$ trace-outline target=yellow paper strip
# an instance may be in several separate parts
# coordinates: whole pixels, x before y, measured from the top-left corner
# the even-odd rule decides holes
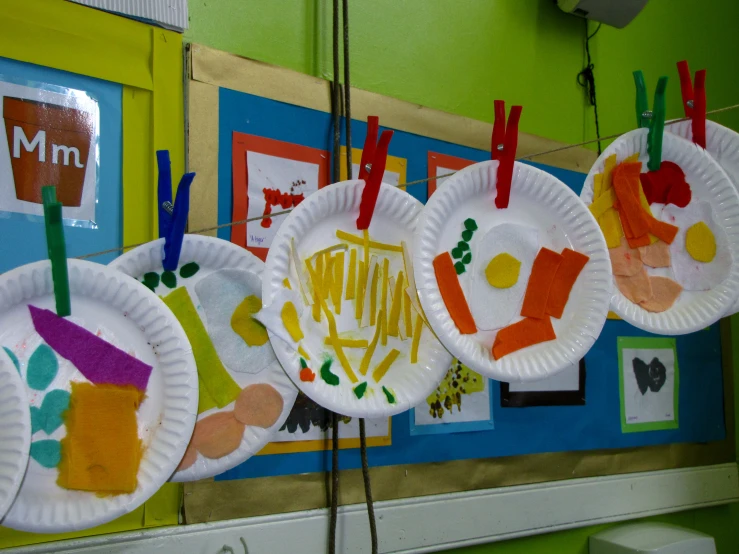
[[[398,349],[392,349],[374,370],[372,375],[374,380],[379,383],[379,382],[385,375],[390,368],[393,362],[396,360],[400,353]]]
[[[411,350],[410,357],[410,363],[417,363],[418,359],[418,352],[422,330],[423,326],[420,313],[416,318],[414,331]]]
[[[302,270],[302,267],[299,262],[299,259],[295,245],[295,240],[291,236],[290,251],[291,258],[295,269],[302,298],[306,306],[310,304],[307,294],[308,286],[306,282],[305,276]]]
[[[376,256],[372,256],[367,277],[367,282],[365,286],[365,291],[363,303],[363,311],[361,317],[360,327],[366,327],[374,324],[376,304],[377,285],[380,269]]]
[[[602,193],[603,175],[599,173],[594,175],[593,184],[593,199],[596,200],[599,198]]]
[[[602,187],[601,193],[605,193],[607,191],[612,188],[612,173],[615,168],[617,164],[617,157],[615,153],[607,158],[604,163],[604,167]]]
[[[363,311],[367,275],[363,261],[359,261],[359,271],[357,281],[357,289],[355,297],[355,319],[361,322]]]
[[[605,238],[608,248],[617,248],[620,244],[621,237],[624,236],[624,233],[618,212],[612,207],[597,219]]]
[[[342,250],[336,254],[334,265],[334,275],[333,284],[331,290],[331,297],[334,307],[334,311],[339,316],[341,312],[341,308],[343,292],[344,274],[345,254]]]
[[[404,309],[405,329],[405,333],[407,337],[413,337],[413,325],[411,311],[411,303],[407,289],[403,293],[403,305]]]
[[[311,256],[311,258],[316,258],[326,254],[329,254],[337,250],[344,251],[342,250],[347,250],[348,246],[345,244],[340,243],[333,245],[315,252]]]
[[[363,230],[363,237],[359,237],[346,232],[345,231],[337,230],[336,234],[338,239],[351,243],[361,245],[369,245],[369,248],[373,248],[379,250],[384,250],[402,253],[402,248],[401,246],[378,242],[369,239],[369,234],[367,230]]]
[[[301,356],[307,360],[310,360],[310,357],[307,352],[303,349],[302,345],[299,345],[298,348],[298,352]]]
[[[369,341],[365,339],[350,339],[338,337],[336,340],[342,347],[347,348],[367,348],[369,344]],[[334,343],[329,337],[326,337],[324,343],[328,345]]]
[[[334,269],[335,257],[328,254],[324,254],[324,270],[322,283],[321,296],[324,299],[328,301],[331,297],[331,291],[333,286],[334,276]]]
[[[313,297],[312,316],[315,322],[320,322],[320,301],[321,297],[320,293],[321,289],[320,278],[319,276],[322,275],[322,271],[323,257],[319,257],[316,263],[316,269],[314,270],[309,260],[305,261],[311,280],[311,284]]]
[[[364,354],[360,364],[360,372],[362,375],[366,375],[369,368],[370,363],[378,342],[380,335],[380,328],[376,327],[373,337],[367,349]]]
[[[402,301],[402,289],[404,282],[404,275],[403,271],[400,271],[394,289],[393,299],[388,322],[388,335],[394,337],[398,337],[399,333],[399,323]]]
[[[289,289],[287,290],[292,290],[289,279],[287,277],[283,279],[283,287]]]
[[[373,266],[377,265],[370,281],[368,276],[368,283],[370,292],[369,297],[370,301],[369,318],[369,325],[373,325],[377,324],[376,316],[377,314],[377,300],[378,288],[380,284],[380,272],[379,264],[376,264],[375,260],[375,256],[373,256]]]
[[[602,215],[607,210],[613,207],[616,197],[615,190],[611,187],[594,200],[588,208],[596,219]]]
[[[368,273],[369,271],[370,265],[369,261],[370,257],[370,251],[369,246],[370,240],[369,233],[366,228],[363,232],[363,240],[364,258],[365,268]],[[368,278],[367,282],[368,284],[372,282]]]
[[[388,305],[387,301],[388,291],[389,269],[389,262],[388,258],[383,258],[382,280],[381,301],[381,305],[380,307],[384,314],[380,322],[382,328],[381,333],[381,343],[383,346],[387,345],[387,333]]]
[[[350,252],[348,274],[347,278],[346,293],[345,300],[351,300],[355,298],[356,288],[356,274],[357,256],[357,252],[356,248],[352,248]]]
[[[400,305],[399,311],[398,330],[398,336],[401,341],[406,340],[407,336],[405,334],[405,325],[403,319],[404,313],[402,307],[403,306],[405,293],[401,288],[398,302]],[[391,311],[395,301],[398,296],[394,291],[396,290],[396,281],[392,276],[389,281],[389,290],[390,296],[389,300],[391,307]]]

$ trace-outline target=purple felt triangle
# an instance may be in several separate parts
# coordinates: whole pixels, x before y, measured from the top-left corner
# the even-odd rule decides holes
[[[146,389],[151,372],[153,368],[83,328],[58,316],[51,311],[28,305],[35,329],[46,343],[58,354],[72,363],[91,383],[98,384],[131,385],[142,391]]]

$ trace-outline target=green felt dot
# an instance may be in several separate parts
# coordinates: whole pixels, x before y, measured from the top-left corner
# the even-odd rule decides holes
[[[467,230],[474,231],[478,229],[478,227],[474,219],[470,218],[469,218],[464,221],[464,225]]]
[[[20,365],[18,359],[15,355],[9,348],[5,347],[3,347],[3,349],[6,353],[15,367],[18,372],[20,373]]]
[[[354,393],[357,398],[360,399],[365,395],[367,388],[367,382],[363,382],[355,387],[353,390]]]
[[[147,272],[143,277],[142,283],[147,287],[154,292],[159,284],[160,280],[158,273],[154,272]]]
[[[41,344],[33,353],[28,362],[28,367],[26,379],[29,387],[35,390],[44,390],[49,386],[56,376],[58,369],[58,362],[53,350],[47,344]]]
[[[66,391],[57,389],[51,391],[44,397],[41,407],[30,407],[31,412],[32,434],[42,429],[47,434],[51,434],[63,424],[63,419],[62,415],[69,405],[70,393]]]
[[[464,273],[465,271],[465,266],[463,262],[456,262],[454,265],[457,274],[460,275]]]
[[[462,261],[464,264],[468,264],[470,263],[472,258],[471,253],[468,252],[462,259]]]
[[[191,262],[184,265],[180,268],[179,273],[182,278],[189,278],[196,274],[200,270],[199,265],[195,262]]]
[[[465,251],[469,250],[470,247],[469,247],[468,243],[464,241],[460,241],[457,246],[460,250]]]
[[[388,402],[391,404],[395,404],[396,400],[394,394],[388,389],[384,386],[383,385],[382,390],[386,397]]]
[[[54,468],[59,464],[61,457],[61,453],[60,442],[55,440],[41,440],[32,443],[30,449],[30,456],[42,466],[48,468]]]
[[[331,372],[332,359],[328,358],[322,365],[320,369],[320,374],[323,380],[329,385],[333,386],[337,386],[340,381],[339,377],[335,374]]]
[[[166,286],[171,289],[175,288],[177,285],[177,281],[175,273],[171,271],[166,271],[162,273],[161,282]]]
[[[300,358],[300,362],[301,368],[305,369],[306,368],[308,367],[306,362],[301,356]]]
[[[451,254],[454,259],[458,259],[462,257],[463,256],[463,252],[458,248],[454,248],[453,250],[452,248]]]
[[[465,241],[470,241],[473,235],[473,231],[469,230],[466,230],[462,232],[462,237],[464,240]]]

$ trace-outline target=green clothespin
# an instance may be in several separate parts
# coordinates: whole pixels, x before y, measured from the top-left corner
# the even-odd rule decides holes
[[[649,129],[647,146],[649,157],[648,168],[651,172],[660,169],[662,152],[662,143],[666,116],[665,95],[668,77],[664,76],[659,79],[654,98],[654,106],[653,111],[649,111],[646,87],[642,71],[638,70],[633,73],[636,87],[636,114],[638,127]]]
[[[62,204],[56,200],[55,186],[46,186],[42,189],[48,256],[51,262],[52,275],[57,315],[63,317],[71,314],[70,295],[65,241],[62,223]]]

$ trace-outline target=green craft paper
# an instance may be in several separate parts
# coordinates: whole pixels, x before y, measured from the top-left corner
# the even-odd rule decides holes
[[[40,440],[32,443],[30,449],[30,456],[45,468],[54,468],[59,464],[61,457],[61,453],[60,442],[56,440]]]
[[[58,369],[58,362],[54,351],[47,344],[41,344],[33,353],[29,359],[26,379],[29,387],[35,390],[44,390],[49,386],[56,376]]]
[[[63,424],[62,414],[68,408],[70,395],[67,391],[57,389],[49,392],[44,398],[40,407],[30,407],[31,414],[32,434],[42,429],[48,436]]]
[[[320,371],[321,378],[329,385],[333,386],[337,386],[340,381],[339,377],[331,371],[332,359],[328,357],[321,366]]]
[[[222,408],[234,401],[241,391],[240,387],[235,382],[224,367],[186,288],[180,287],[162,299],[181,323],[191,344],[197,367],[200,383],[207,389],[208,393],[218,407]]]
[[[18,359],[15,355],[9,348],[5,347],[3,347],[4,350],[14,365],[17,371],[20,373],[20,367]]]
[[[355,387],[353,390],[354,393],[357,398],[360,399],[365,395],[367,388],[367,382],[363,382]]]

